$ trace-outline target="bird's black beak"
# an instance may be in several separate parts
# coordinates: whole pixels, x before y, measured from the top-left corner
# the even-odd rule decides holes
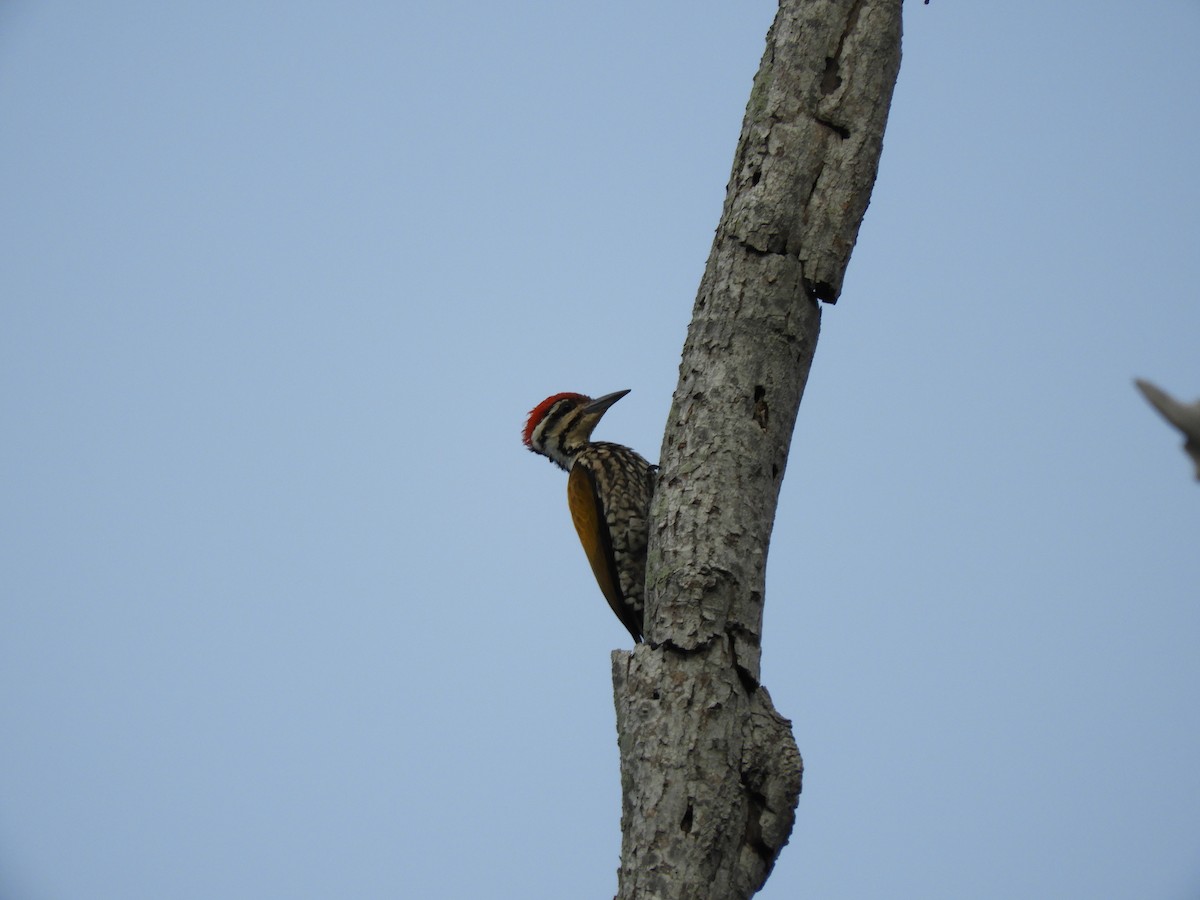
[[[630,388],[602,396],[591,401],[586,408],[585,412],[590,415],[601,415],[620,399],[630,392]]]

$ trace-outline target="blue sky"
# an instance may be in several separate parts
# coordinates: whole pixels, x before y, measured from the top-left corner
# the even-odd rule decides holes
[[[0,9],[0,319],[0,895],[3,900],[397,897],[608,897],[615,890],[620,802],[608,652],[629,642],[597,590],[568,520],[563,475],[519,444],[524,413],[550,392],[630,389],[598,434],[657,456],[687,321],[720,207],[746,98],[774,3],[511,4],[47,3],[12,0]],[[796,828],[763,898],[1192,898],[1200,894],[1200,607],[1195,571],[1200,495],[1176,436],[1131,387],[1142,376],[1189,401],[1198,395],[1200,2],[908,2],[904,58],[876,188],[838,306],[828,308],[788,470],[769,559],[763,675],[779,709],[792,718],[807,768]]]

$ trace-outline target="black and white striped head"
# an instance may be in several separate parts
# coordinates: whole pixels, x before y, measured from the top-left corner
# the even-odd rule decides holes
[[[606,411],[617,401],[630,392],[626,389],[594,399],[578,393],[558,393],[547,398],[530,411],[523,433],[524,444],[532,451],[545,456],[565,470],[569,470],[575,457],[590,441],[592,431]]]

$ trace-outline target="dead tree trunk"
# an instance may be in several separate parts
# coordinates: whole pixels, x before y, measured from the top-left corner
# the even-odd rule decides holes
[[[662,449],[647,572],[646,643],[612,657],[623,792],[620,900],[748,898],[763,885],[791,831],[801,785],[802,761],[788,721],[776,712],[759,679],[764,580],[767,550],[796,415],[817,342],[821,301],[835,303],[873,184],[900,57],[901,0],[782,0],[749,100],[721,219],[696,301]]]

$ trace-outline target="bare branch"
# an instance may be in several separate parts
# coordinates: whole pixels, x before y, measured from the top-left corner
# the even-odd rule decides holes
[[[748,103],[723,212],[694,308],[662,451],[647,565],[646,644],[612,657],[624,796],[620,898],[748,898],[762,886],[792,829],[803,764],[789,726],[759,683],[765,565],[775,511],[797,413],[819,333],[819,301],[836,302],[876,175],[883,133],[900,58],[900,0],[782,0]]]
[[[1183,404],[1153,384],[1145,380],[1137,379],[1135,384],[1146,398],[1168,422],[1182,432],[1185,438],[1184,449],[1192,459],[1196,470],[1196,479],[1200,481],[1200,402],[1190,404]]]

